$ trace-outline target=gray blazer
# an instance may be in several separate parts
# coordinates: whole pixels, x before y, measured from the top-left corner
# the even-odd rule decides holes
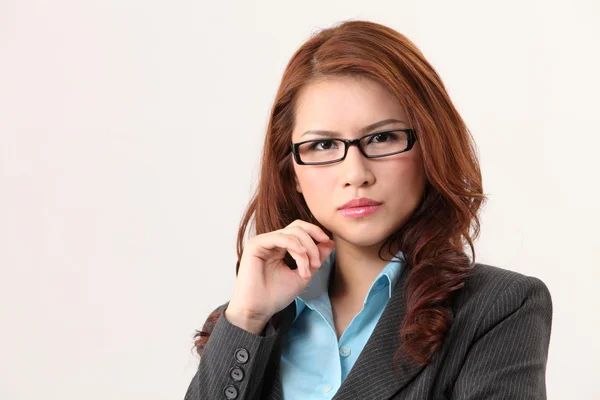
[[[403,290],[407,275],[404,269],[389,301],[373,332],[350,372],[334,396],[333,400],[443,399],[546,399],[545,375],[553,312],[551,296],[547,287],[540,279],[485,264],[475,264],[472,274],[457,294],[453,304],[454,319],[442,345],[427,366],[416,366],[409,362],[400,363],[398,374],[394,372],[393,357],[400,344],[398,329],[405,312]],[[195,374],[185,394],[185,400],[216,399],[257,399],[282,400],[282,393],[279,369],[282,339],[295,314],[295,301],[280,313],[280,323],[270,321],[260,337],[228,323],[223,314],[214,325]],[[217,309],[225,310],[227,303]]]

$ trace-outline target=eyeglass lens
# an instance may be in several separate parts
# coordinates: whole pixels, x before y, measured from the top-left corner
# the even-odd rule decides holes
[[[323,139],[321,140],[316,140],[301,144],[298,149],[301,161],[307,163],[315,163],[335,161],[343,158],[345,149],[345,145],[343,141],[335,139]],[[408,144],[408,138],[406,132],[399,131],[393,132],[383,132],[370,135],[362,139],[360,143],[363,149],[368,156],[380,156],[400,152],[406,149]]]

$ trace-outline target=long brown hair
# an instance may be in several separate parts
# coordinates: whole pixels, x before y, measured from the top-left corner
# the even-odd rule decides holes
[[[415,129],[421,150],[427,182],[422,201],[409,220],[388,238],[379,251],[380,257],[384,246],[399,248],[403,252],[409,272],[405,286],[406,314],[399,330],[402,346],[413,361],[421,365],[427,364],[436,350],[440,348],[452,319],[451,302],[457,290],[462,287],[475,262],[474,240],[479,236],[479,210],[485,199],[476,148],[470,133],[451,101],[439,76],[415,45],[403,35],[388,27],[368,21],[347,21],[313,34],[293,55],[284,72],[271,112],[263,148],[259,183],[242,219],[237,238],[237,273],[243,251],[244,236],[250,224],[256,235],[281,229],[298,218],[319,225],[331,238],[331,233],[313,217],[302,195],[296,191],[290,146],[294,120],[294,107],[299,91],[313,79],[323,76],[356,75],[370,78],[383,85],[396,97],[407,114],[409,126]],[[213,326],[223,310],[219,309],[210,315],[202,330],[194,335],[197,353],[201,356]],[[473,262],[464,251],[466,244],[470,246]]]

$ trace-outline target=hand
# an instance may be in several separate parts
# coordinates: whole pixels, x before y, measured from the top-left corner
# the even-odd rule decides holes
[[[296,220],[283,229],[258,235],[247,242],[242,255],[233,294],[225,314],[228,321],[258,335],[272,316],[286,307],[307,287],[314,274],[333,250],[335,244],[319,226],[300,220]],[[293,271],[283,262],[286,251],[295,259],[298,268]]]

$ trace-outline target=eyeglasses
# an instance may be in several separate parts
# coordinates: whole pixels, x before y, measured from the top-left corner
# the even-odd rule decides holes
[[[345,159],[350,146],[356,145],[364,157],[369,158],[380,158],[408,151],[411,149],[416,141],[416,135],[414,129],[396,129],[377,132],[353,140],[347,139],[320,139],[304,141],[292,144],[292,153],[297,164],[302,165],[320,165],[336,163]]]

